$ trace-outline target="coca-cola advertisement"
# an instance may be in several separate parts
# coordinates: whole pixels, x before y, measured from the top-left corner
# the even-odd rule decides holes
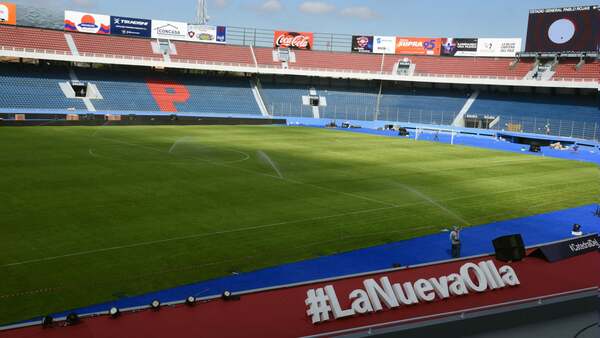
[[[274,37],[274,48],[285,48],[296,49],[311,50],[313,45],[314,38],[313,33],[307,32],[296,32],[280,31],[276,31]]]

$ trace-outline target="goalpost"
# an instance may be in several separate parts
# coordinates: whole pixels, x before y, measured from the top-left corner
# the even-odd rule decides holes
[[[459,133],[455,130],[441,129],[437,128],[439,129],[429,129],[438,136],[433,139],[434,141],[439,142],[439,136],[440,134],[444,134],[449,133],[450,135],[450,144],[453,145],[455,144],[455,140]],[[419,127],[415,128],[415,140],[418,141],[421,137],[422,139],[422,134],[426,131],[422,128],[417,128]]]

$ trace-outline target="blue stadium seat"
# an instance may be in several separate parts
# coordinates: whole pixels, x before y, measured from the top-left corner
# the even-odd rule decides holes
[[[272,112],[274,116],[303,117],[313,117],[312,107],[303,104],[303,96],[308,96],[311,88],[315,89],[318,96],[327,98],[327,105],[319,108],[321,118],[338,120],[391,121],[444,125],[450,125],[470,97],[469,91],[431,88],[400,88],[389,84],[384,86],[377,111],[379,86],[377,82],[357,82],[352,85],[339,81],[335,83],[320,81],[317,85],[295,84],[283,77],[284,81],[265,79],[261,81],[261,93],[268,111]],[[76,74],[80,81],[95,84],[103,98],[91,100],[97,110],[120,112],[135,111],[235,115],[262,115],[253,93],[250,80],[244,77],[212,76],[188,74],[172,74],[140,70],[76,69]],[[481,92],[469,110],[468,115],[501,117],[494,128],[498,129],[575,137],[587,139],[600,139],[600,112],[598,95],[564,95],[497,93]],[[71,80],[67,68],[11,64],[0,64],[0,108],[31,109],[68,109],[87,110],[82,99],[67,99],[58,84]]]
[[[0,67],[0,108],[6,108],[29,109],[67,109],[71,108],[80,109],[86,109],[81,99],[67,99],[60,88],[59,83],[69,81],[69,76],[67,70],[54,67],[50,68],[10,65],[2,64]]]
[[[384,89],[380,105],[380,120],[387,120],[405,122],[434,124],[437,125],[450,125],[463,107],[470,95],[466,92],[437,89],[393,89]]]
[[[302,97],[309,94],[309,85],[294,85],[273,83],[262,81],[262,87],[261,94],[268,110],[275,116],[304,117],[313,117],[310,107],[303,106]]]
[[[500,122],[497,128],[501,129],[537,133],[546,133],[546,126],[549,126],[549,134],[590,139],[600,139],[600,113],[598,96],[592,95],[585,96],[549,95],[539,95],[492,93],[482,93],[469,110],[469,114],[499,116]]]
[[[169,75],[158,73],[139,73],[135,72],[121,73],[101,71],[85,71],[77,70],[80,80],[95,84],[98,88],[104,99],[92,101],[97,109],[104,111],[160,111],[161,109],[150,89],[148,83],[157,82],[171,83],[175,85],[172,89],[167,84],[164,90],[167,95],[176,87],[184,87],[188,94],[186,99],[180,102],[174,102],[175,110],[181,113],[220,114],[231,115],[235,114],[256,115],[262,115],[253,95],[249,80],[245,78],[212,77],[200,75]]]
[[[146,111],[151,112],[160,111],[233,115],[241,114],[248,115],[262,115],[252,92],[249,80],[245,78],[211,77],[199,75],[169,75],[158,73],[136,72],[123,72],[103,70],[88,70],[76,69],[76,75],[80,81],[95,84],[103,98],[90,100],[97,111]],[[58,84],[70,81],[69,70],[53,67],[48,69],[34,66],[2,64],[0,68],[0,108],[38,109],[52,109],[65,110],[71,108],[82,110],[87,109],[82,99],[67,99]],[[166,110],[158,103],[149,86],[148,82],[169,83],[174,84],[173,88],[178,88],[185,91],[186,100],[173,102],[172,109]],[[167,85],[161,88],[163,98],[169,98],[171,86]]]

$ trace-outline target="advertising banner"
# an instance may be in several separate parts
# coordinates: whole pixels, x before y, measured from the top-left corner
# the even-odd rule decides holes
[[[396,37],[392,36],[374,36],[373,47],[373,52],[381,54],[395,54],[396,48]]]
[[[443,38],[441,41],[441,56],[476,56],[478,48],[478,38]]]
[[[111,16],[111,34],[116,35],[133,36],[144,37],[148,38],[151,37],[151,20],[125,17]]]
[[[555,8],[531,10],[529,14],[526,48],[526,52],[578,52],[597,51],[600,40],[600,16],[598,6],[575,6],[577,7]]]
[[[189,41],[197,42],[214,43],[226,43],[226,27],[222,26],[198,25],[189,24],[187,31],[188,36],[187,37]]]
[[[188,40],[188,24],[183,22],[166,21],[158,20],[152,20],[152,28],[151,37],[158,39],[183,40],[183,41]]]
[[[110,16],[97,14],[73,11],[65,11],[64,28],[67,31],[72,31],[95,34],[110,34],[111,30],[111,20]]]
[[[402,54],[425,55],[440,55],[441,47],[441,39],[437,38],[425,38],[403,37],[396,37],[396,46],[395,50],[396,54]]]
[[[352,39],[352,52],[363,53],[371,53],[373,52],[373,48],[374,38],[373,36],[353,36]]]
[[[600,239],[597,233],[585,236],[579,237],[543,246],[534,251],[531,255],[543,258],[550,262],[554,262],[585,254],[591,252],[600,250]]]
[[[519,38],[506,39],[500,38],[478,38],[477,56],[486,57],[515,57],[517,53],[521,51],[522,40]]]
[[[313,33],[307,32],[296,32],[280,31],[276,31],[274,35],[274,48],[282,48],[299,49],[308,50],[312,49],[314,42],[314,37]]]
[[[16,5],[12,3],[0,2],[0,24],[11,25],[16,25]]]

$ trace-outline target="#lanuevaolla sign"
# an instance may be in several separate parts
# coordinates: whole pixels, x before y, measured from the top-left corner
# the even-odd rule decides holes
[[[305,302],[307,306],[307,314],[311,319],[313,324],[359,315],[363,315],[387,309],[394,309],[404,306],[414,305],[461,296],[466,296],[472,293],[482,293],[505,288],[518,286],[520,282],[514,269],[507,265],[497,268],[493,261],[489,260],[477,264],[470,262],[462,265],[459,272],[437,278],[419,279],[414,282],[393,283],[386,275],[378,280],[371,278],[363,281],[363,287],[352,291],[347,297],[351,304],[350,308],[343,309],[334,286],[328,285],[323,288],[312,289],[308,290]]]

